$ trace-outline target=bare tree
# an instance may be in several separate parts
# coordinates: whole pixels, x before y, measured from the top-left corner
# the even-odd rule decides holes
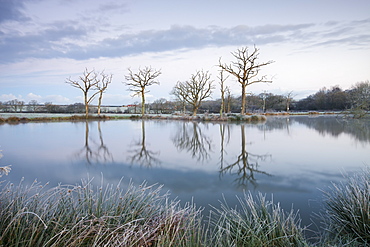
[[[143,117],[145,113],[145,93],[148,93],[147,87],[152,85],[155,84],[161,84],[155,79],[161,74],[161,70],[156,70],[150,67],[146,67],[143,69],[139,69],[138,73],[134,73],[130,68],[128,69],[129,73],[125,78],[128,82],[124,83],[131,88],[128,90],[134,92],[133,96],[140,95],[141,99],[142,108],[141,111]]]
[[[101,106],[103,94],[107,89],[108,85],[111,83],[112,79],[112,74],[109,75],[104,73],[104,71],[100,73],[101,77],[101,79],[97,85],[96,83],[96,87],[99,93],[98,104],[98,115],[100,115],[101,110]]]
[[[37,112],[36,111],[39,107],[39,102],[38,104],[37,100],[32,100],[28,103],[28,107],[27,107],[29,111],[33,112]]]
[[[287,93],[285,97],[286,101],[286,111],[289,112],[290,108],[290,103],[292,102],[293,98],[293,91],[289,91],[291,92]]]
[[[223,115],[224,110],[225,106],[225,92],[227,88],[224,84],[226,80],[227,80],[229,76],[225,77],[224,76],[223,74],[224,70],[221,70],[220,73],[219,78],[218,76],[220,86],[221,98],[220,115],[221,118]]]
[[[185,84],[181,82],[177,82],[177,83],[172,90],[170,94],[174,95],[176,98],[181,104],[183,109],[183,113],[185,114],[186,110],[186,98],[188,94],[187,93],[187,89]]]
[[[51,102],[45,102],[44,105],[45,108],[48,113],[56,113],[61,111],[61,109],[59,105],[56,105]]]
[[[95,71],[95,70],[88,71],[87,67],[82,76],[79,77],[79,80],[73,80],[70,78],[66,78],[66,83],[81,90],[82,90],[84,97],[84,102],[85,108],[86,118],[88,118],[89,110],[89,105],[97,94],[100,92],[98,91],[97,90],[97,86],[99,83],[98,75]],[[90,95],[89,94],[90,91],[96,91]]]
[[[202,71],[198,71],[191,76],[190,80],[183,83],[179,82],[175,87],[174,90],[179,92],[184,93],[185,98],[183,99],[193,107],[193,116],[196,116],[198,110],[203,100],[211,96],[212,90],[215,88],[212,84],[213,80],[210,80],[211,75],[207,72]]]
[[[24,105],[25,104],[24,101],[21,101],[17,99],[13,99],[13,100],[8,101],[7,100],[6,105],[8,105],[11,110],[11,111],[16,112],[22,112]]]
[[[219,62],[219,67],[223,70],[227,72],[236,77],[237,80],[240,84],[242,88],[242,96],[241,94],[242,99],[241,114],[245,114],[246,104],[246,87],[252,84],[262,82],[271,83],[271,80],[267,80],[267,76],[259,76],[260,69],[264,66],[272,63],[275,61],[269,61],[262,63],[258,63],[259,50],[254,45],[254,49],[250,54],[248,47],[244,47],[240,48],[235,52],[231,53],[236,60],[230,64],[223,64],[220,57]]]
[[[161,98],[156,100],[151,104],[153,110],[154,110],[156,114],[160,114],[164,113],[164,112],[169,109],[165,109],[168,108],[168,102],[165,98]]]
[[[352,88],[349,93],[349,98],[351,105],[351,109],[349,109],[349,112],[354,115],[352,116],[355,118],[361,118],[365,116],[369,113],[370,109],[370,83],[367,79],[367,81],[361,82],[356,83],[356,85],[352,87]]]

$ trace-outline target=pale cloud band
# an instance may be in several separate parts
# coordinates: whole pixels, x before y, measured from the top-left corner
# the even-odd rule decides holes
[[[239,25],[229,28],[217,26],[210,26],[206,28],[199,28],[189,25],[174,25],[167,29],[151,30],[145,30],[132,33],[127,31],[116,34],[112,37],[104,37],[104,32],[93,24],[87,24],[69,21],[59,21],[46,25],[40,30],[35,29],[27,32],[21,31],[8,32],[5,28],[0,29],[0,48],[1,54],[0,63],[4,64],[22,61],[31,58],[49,59],[54,58],[66,58],[80,60],[103,57],[115,58],[147,52],[162,52],[180,49],[200,49],[205,47],[214,46],[218,47],[231,45],[242,46],[255,44],[259,45],[283,43],[291,43],[300,44],[302,48],[316,46],[326,46],[336,44],[346,45],[353,48],[369,48],[370,36],[366,30],[370,30],[370,19],[342,22],[332,22],[321,24],[310,23],[291,25],[264,25],[252,27],[245,25]],[[0,21],[6,22],[10,20],[27,23],[27,18],[15,10],[7,16],[3,17]]]

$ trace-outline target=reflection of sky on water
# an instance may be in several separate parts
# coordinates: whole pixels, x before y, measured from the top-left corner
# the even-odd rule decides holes
[[[170,191],[172,196],[187,202],[193,199],[197,205],[206,207],[210,204],[218,206],[223,193],[231,205],[237,202],[235,195],[242,196],[244,189],[273,195],[275,202],[280,202],[285,208],[290,209],[292,205],[303,214],[304,222],[309,224],[308,217],[312,210],[317,210],[318,200],[321,196],[319,189],[324,189],[333,181],[342,181],[341,172],[346,171],[350,172],[358,170],[370,161],[370,138],[366,138],[368,129],[360,129],[362,135],[357,135],[353,127],[334,118],[322,118],[292,117],[288,118],[271,118],[264,124],[252,125],[248,124],[206,123],[198,123],[175,121],[122,121],[92,122],[87,125],[83,122],[73,123],[34,123],[0,126],[0,143],[4,156],[1,160],[1,165],[12,164],[12,172],[5,178],[17,184],[23,176],[28,184],[36,178],[43,183],[49,182],[54,185],[59,183],[70,184],[79,183],[83,177],[94,177],[94,184],[100,184],[102,174],[106,183],[117,183],[123,176],[125,184],[131,180],[138,185],[145,180],[149,184],[164,185],[163,192]],[[222,173],[222,169],[236,162],[243,150],[247,156],[247,163],[242,161]],[[157,160],[149,166],[138,153],[142,154],[149,153]],[[254,180],[239,178],[244,172]],[[244,169],[243,164],[248,165],[250,169]]]

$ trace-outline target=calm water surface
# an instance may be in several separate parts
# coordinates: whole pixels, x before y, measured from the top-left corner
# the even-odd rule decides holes
[[[256,193],[261,192],[278,202],[287,210],[293,208],[299,211],[305,225],[311,223],[310,216],[319,211],[322,194],[319,189],[325,189],[333,182],[343,181],[342,173],[360,171],[366,165],[370,165],[370,131],[369,122],[321,116],[317,117],[299,116],[295,117],[269,117],[266,123],[254,124],[216,123],[205,123],[159,120],[136,121],[126,120],[99,122],[86,122],[32,123],[13,125],[4,124],[0,126],[0,147],[4,156],[0,161],[0,165],[12,165],[11,173],[4,179],[18,184],[23,176],[27,185],[36,179],[42,183],[50,182],[51,185],[80,183],[81,179],[94,178],[93,182],[98,185],[103,177],[104,183],[116,184],[122,177],[125,184],[132,180],[137,186],[146,180],[148,184],[164,185],[163,192],[169,191],[171,196],[185,202],[193,200],[197,206],[204,207],[208,210],[209,204],[218,207],[224,195],[229,205],[237,205],[237,196],[242,196],[245,191]]]

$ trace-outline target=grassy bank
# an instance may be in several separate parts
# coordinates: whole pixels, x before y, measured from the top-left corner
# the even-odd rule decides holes
[[[128,119],[131,117],[129,116],[119,116],[93,115],[89,115],[87,119],[85,115],[71,115],[69,116],[53,116],[43,117],[39,116],[35,117],[20,117],[16,116],[4,117],[0,117],[0,124],[8,123],[9,124],[14,124],[32,122],[50,122],[77,121],[84,121],[88,120],[95,121],[102,121],[114,119]]]
[[[361,173],[348,178],[346,183],[334,184],[328,191],[324,191],[325,199],[323,212],[321,216],[323,225],[320,241],[316,243],[305,240],[305,229],[301,227],[298,213],[293,211],[286,212],[276,203],[266,200],[265,196],[260,194],[255,198],[248,194],[239,199],[240,204],[238,208],[230,208],[225,201],[219,208],[215,207],[208,217],[203,217],[200,210],[190,203],[180,207],[179,201],[169,199],[168,194],[161,194],[161,186],[149,186],[144,183],[137,187],[131,184],[121,189],[121,184],[94,188],[88,180],[76,186],[60,186],[50,189],[45,185],[35,182],[29,187],[1,182],[0,203],[0,246],[367,246],[370,242],[370,169],[366,168]]]
[[[199,115],[195,116],[183,115],[146,115],[143,117],[139,115],[89,115],[87,119],[85,115],[55,116],[43,117],[39,116],[35,117],[24,117],[28,114],[24,114],[22,117],[18,116],[0,117],[0,124],[14,124],[32,122],[52,122],[73,121],[71,122],[80,121],[103,121],[107,120],[130,119],[145,119],[168,120],[174,120],[197,121],[239,121],[248,123],[257,122],[262,122],[266,121],[266,117],[262,115],[245,115],[233,114],[229,116],[223,117],[216,115]]]

